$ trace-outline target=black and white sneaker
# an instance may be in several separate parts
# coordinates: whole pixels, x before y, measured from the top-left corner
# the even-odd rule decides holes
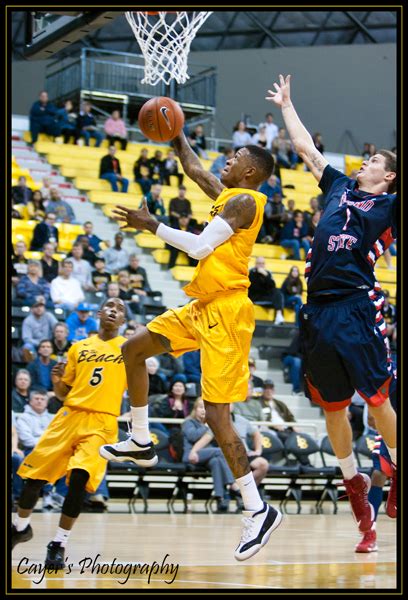
[[[281,524],[283,516],[281,512],[264,502],[264,508],[257,512],[243,510],[244,519],[242,519],[243,525],[243,530],[240,542],[235,551],[234,556],[236,560],[241,561],[248,559],[254,555],[267,543],[272,532]]]
[[[11,538],[12,548],[13,548],[19,543],[28,541],[32,539],[33,535],[33,531],[31,526],[29,523],[24,530],[18,531],[15,525],[13,523],[12,528]]]
[[[109,445],[104,445],[99,448],[99,454],[105,459],[118,462],[122,462],[131,461],[142,467],[151,467],[157,464],[158,460],[158,457],[155,451],[153,443],[151,442],[145,445],[139,445],[129,436],[127,440]]]
[[[45,561],[44,565],[48,568],[52,568],[56,570],[65,568],[64,558],[65,556],[65,548],[61,546],[60,542],[51,541],[47,546],[47,552]]]

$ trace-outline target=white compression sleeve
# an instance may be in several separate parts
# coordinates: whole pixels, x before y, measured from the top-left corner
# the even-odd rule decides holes
[[[215,248],[223,243],[233,235],[234,231],[226,221],[217,215],[205,228],[199,235],[171,228],[161,223],[155,232],[157,236],[172,246],[187,253],[190,256],[198,260],[204,258],[213,252]]]

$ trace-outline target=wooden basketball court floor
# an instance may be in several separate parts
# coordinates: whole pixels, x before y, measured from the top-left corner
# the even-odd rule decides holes
[[[244,562],[236,562],[232,555],[241,533],[241,515],[197,514],[81,514],[69,541],[66,554],[67,568],[57,573],[45,574],[39,570],[43,564],[46,545],[56,532],[59,514],[34,514],[32,520],[34,536],[31,541],[16,546],[12,555],[12,589],[46,589],[114,589],[122,591],[160,588],[169,592],[175,589],[254,591],[288,589],[307,590],[380,589],[395,590],[397,586],[396,559],[396,522],[380,514],[377,525],[379,551],[371,554],[355,554],[354,545],[360,539],[354,522],[348,510],[336,514],[317,515],[313,514],[285,515],[282,524],[272,535],[267,545],[255,556]]]

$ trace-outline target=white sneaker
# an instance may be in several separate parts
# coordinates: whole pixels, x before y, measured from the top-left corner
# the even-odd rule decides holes
[[[282,314],[277,314],[275,318],[274,325],[280,325],[284,323],[285,321],[285,320]]]
[[[242,520],[243,524],[243,530],[239,544],[236,549],[234,554],[235,560],[242,561],[248,559],[254,555],[267,543],[272,532],[281,524],[283,517],[281,512],[264,502],[264,508],[257,512],[242,510],[244,517]]]
[[[99,454],[105,459],[118,462],[122,462],[131,461],[140,466],[145,467],[151,467],[157,464],[158,460],[158,457],[154,449],[154,446],[152,442],[145,445],[139,445],[129,436],[127,440],[114,444],[104,445],[99,448]]]

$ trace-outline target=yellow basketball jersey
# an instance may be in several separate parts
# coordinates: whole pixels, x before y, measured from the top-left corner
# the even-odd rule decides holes
[[[216,248],[214,252],[199,262],[194,272],[191,282],[183,288],[187,295],[195,298],[204,299],[218,293],[234,290],[246,290],[250,284],[248,274],[248,264],[252,249],[262,224],[264,207],[267,199],[265,195],[257,191],[241,188],[225,188],[217,198],[211,210],[208,222],[224,209],[225,205],[231,198],[241,194],[249,194],[254,198],[256,205],[256,213],[252,225],[247,229],[239,229],[225,242]]]
[[[118,336],[108,341],[102,340],[97,334],[72,345],[68,352],[68,359],[62,382],[72,387],[64,402],[64,406],[69,406],[84,409],[91,411],[108,413],[119,417],[123,393],[127,387],[126,373],[121,350],[122,344],[127,341],[125,337]]]

